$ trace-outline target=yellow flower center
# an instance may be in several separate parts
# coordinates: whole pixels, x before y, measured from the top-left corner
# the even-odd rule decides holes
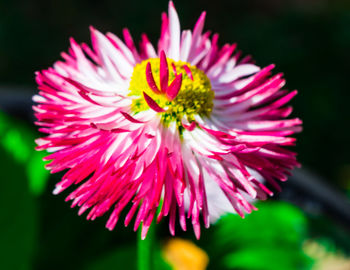
[[[153,78],[159,90],[160,88],[160,58],[152,58],[137,64],[134,68],[129,88],[129,96],[133,97],[132,110],[135,114],[150,109],[150,107],[144,97],[143,92],[153,99],[161,108],[165,109],[164,113],[160,111],[163,124],[167,125],[172,121],[176,121],[178,127],[181,127],[181,122],[184,117],[190,122],[194,120],[194,115],[209,116],[213,107],[214,92],[212,91],[210,81],[204,72],[193,66],[188,63],[180,61],[176,62],[171,59],[167,59],[169,74],[169,85],[172,83],[176,76],[182,73],[182,80],[181,87],[177,95],[173,100],[169,100],[164,93],[158,94],[153,91],[147,82],[146,73],[146,67],[149,61],[151,67]]]

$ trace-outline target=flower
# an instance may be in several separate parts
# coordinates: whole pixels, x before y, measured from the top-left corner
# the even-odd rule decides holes
[[[134,230],[142,223],[142,238],[146,236],[148,229],[156,215],[158,223],[164,216],[169,216],[169,230],[174,235],[177,216],[182,229],[186,231],[186,218],[191,219],[195,234],[199,239],[201,218],[206,228],[210,226],[210,214],[214,215],[219,206],[206,195],[209,188],[216,191],[216,197],[228,204],[225,211],[236,212],[243,217],[245,212],[249,213],[256,209],[246,198],[265,199],[273,194],[268,185],[279,191],[278,180],[285,181],[290,170],[298,164],[294,153],[284,147],[295,145],[295,139],[287,136],[301,130],[299,119],[283,119],[292,113],[292,107],[283,107],[298,92],[281,90],[285,83],[282,74],[271,76],[274,64],[261,69],[253,63],[251,57],[242,57],[235,44],[218,45],[218,34],[202,33],[206,12],[202,13],[193,30],[180,31],[180,24],[174,5],[170,1],[168,14],[162,14],[161,34],[156,51],[146,35],[142,35],[139,49],[135,44],[128,30],[123,30],[124,42],[112,33],[103,34],[91,27],[92,47],[70,40],[71,46],[68,53],[62,53],[63,61],[57,61],[52,68],[35,73],[40,92],[32,98],[37,104],[34,108],[40,131],[49,134],[37,140],[37,149],[52,152],[46,159],[52,161],[46,166],[52,173],[67,170],[53,192],[57,194],[73,185],[79,185],[66,199],[73,200],[72,207],[79,206],[79,216],[90,208],[87,218],[93,220],[111,210],[106,226],[110,231],[114,228],[124,209],[128,208],[124,222],[127,227],[135,215]],[[263,178],[267,185],[257,180],[257,175]]]

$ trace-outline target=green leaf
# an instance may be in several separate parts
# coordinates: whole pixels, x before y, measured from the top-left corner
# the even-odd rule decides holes
[[[242,219],[237,215],[229,215],[222,218],[218,223],[216,233],[218,239],[221,239],[222,244],[233,242],[239,245],[255,244],[256,243],[263,245],[270,243],[277,243],[281,242],[286,243],[293,243],[298,242],[305,237],[305,229],[307,226],[307,220],[301,211],[289,204],[281,202],[265,202],[258,205],[259,211],[253,213]]]
[[[216,264],[222,265],[224,269],[270,270],[281,269],[285,270],[304,269],[308,269],[310,265],[310,260],[303,252],[302,245],[307,236],[307,219],[301,211],[295,207],[285,202],[265,202],[257,204],[259,211],[253,213],[242,219],[237,215],[232,214],[222,217],[214,227],[212,243],[208,250],[211,260],[211,268],[216,269]]]
[[[236,269],[265,270],[293,270],[300,269],[300,265],[302,260],[297,252],[293,249],[274,247],[249,247],[232,252],[225,256],[223,260],[225,266],[231,269]]]

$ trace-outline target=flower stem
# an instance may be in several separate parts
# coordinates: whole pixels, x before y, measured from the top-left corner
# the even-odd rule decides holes
[[[138,259],[137,257],[138,263],[138,270],[152,270],[153,268],[153,253],[155,237],[154,224],[152,224],[149,229],[147,236],[143,241],[141,238],[141,227],[140,225],[139,232],[137,238],[137,245]]]

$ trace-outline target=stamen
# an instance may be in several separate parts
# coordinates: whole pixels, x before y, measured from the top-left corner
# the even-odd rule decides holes
[[[166,58],[164,51],[161,52],[160,65],[160,76],[161,92],[158,88],[155,82],[152,72],[151,63],[149,62],[147,63],[146,68],[146,79],[149,86],[154,93],[158,95],[164,92],[168,100],[171,101],[176,97],[181,88],[182,80],[182,73],[178,75],[176,73],[176,68],[173,62],[172,65],[176,77],[173,81],[170,86],[168,86],[169,76],[168,64]],[[190,69],[186,66],[188,70]],[[191,75],[192,77],[192,72]]]
[[[143,91],[143,95],[146,102],[151,109],[157,112],[164,112],[167,110],[165,110],[158,105],[151,97],[144,92]]]
[[[160,56],[160,85],[161,91],[165,93],[168,86],[169,77],[169,73],[167,59],[164,51],[161,51]]]
[[[152,91],[156,94],[161,94],[161,92],[158,88],[156,84],[153,76],[150,62],[148,62],[146,68],[146,79],[149,86]]]
[[[176,77],[168,88],[166,92],[166,97],[167,97],[169,101],[171,101],[176,97],[179,92],[181,88],[182,80],[182,73],[176,76]]]
[[[183,67],[187,74],[189,78],[193,81],[193,75],[190,69],[187,65],[183,65]]]
[[[171,63],[174,75],[177,76],[177,72],[176,67],[174,63]]]

